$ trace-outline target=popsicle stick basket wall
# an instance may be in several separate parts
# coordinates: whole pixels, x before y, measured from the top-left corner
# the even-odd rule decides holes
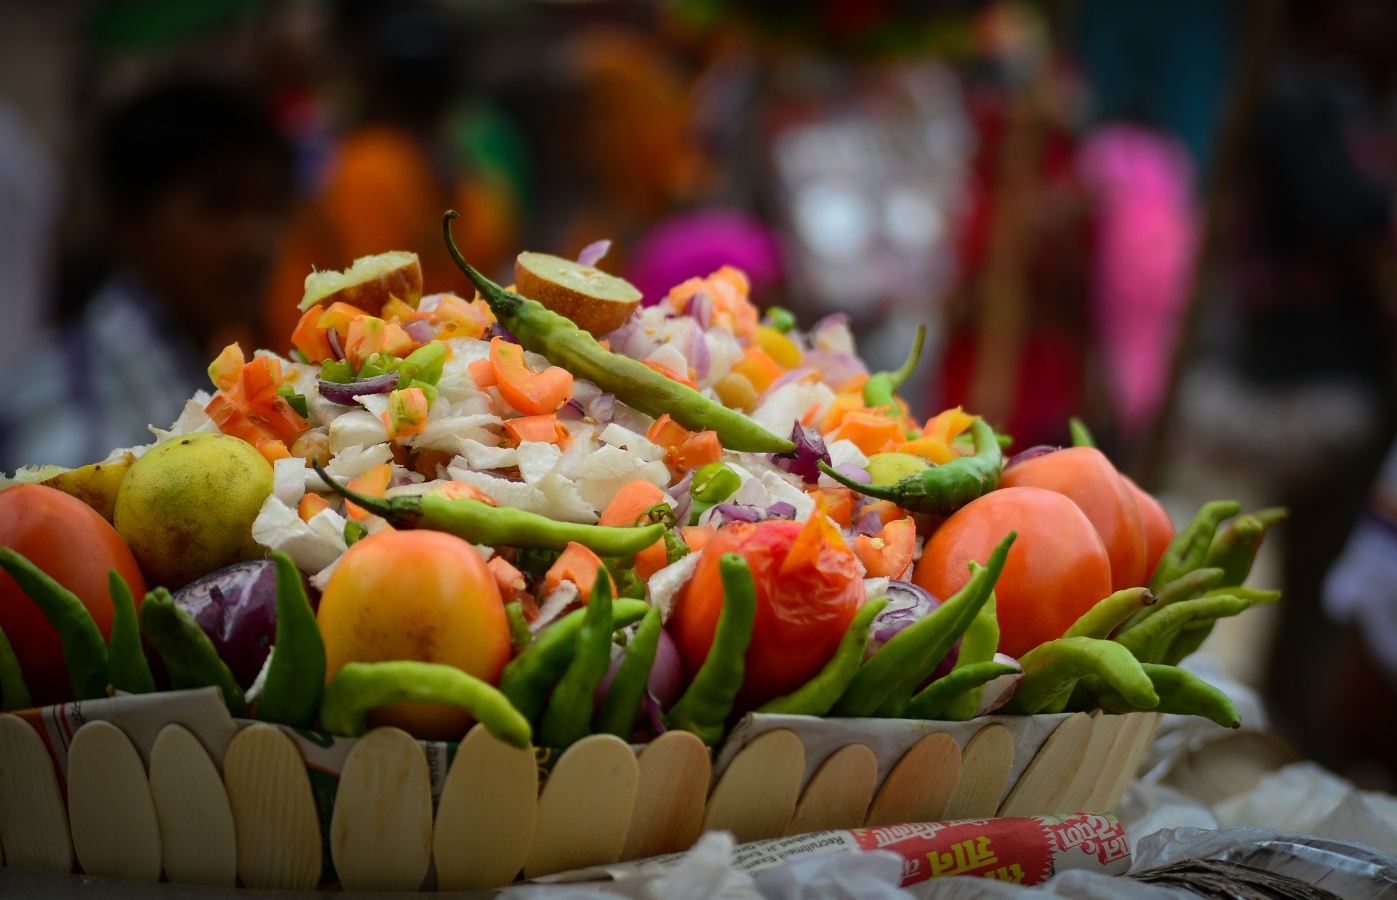
[[[0,717],[0,844],[6,866],[193,884],[303,890],[335,881],[351,891],[494,888],[515,880],[687,849],[707,829],[728,829],[742,842],[818,830],[949,819],[1110,810],[1117,804],[1159,722],[1157,713],[990,717],[959,723],[759,717],[745,719],[715,758],[691,733],[671,732],[640,748],[606,735],[588,737],[557,755],[507,746],[476,725],[458,745],[422,744],[398,729],[379,728],[356,740],[330,738],[252,722],[210,719],[208,703],[195,715],[168,715],[169,705],[124,710],[120,698]]]

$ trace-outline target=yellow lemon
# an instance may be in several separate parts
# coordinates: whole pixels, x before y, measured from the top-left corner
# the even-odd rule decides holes
[[[123,480],[116,499],[113,524],[135,556],[149,584],[175,590],[208,573],[238,561],[263,555],[263,550],[251,539],[251,525],[273,488],[273,467],[255,448],[240,439],[216,433],[197,433],[168,439],[150,450],[133,464]]]

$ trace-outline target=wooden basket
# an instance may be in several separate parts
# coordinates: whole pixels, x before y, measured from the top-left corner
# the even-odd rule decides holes
[[[938,820],[1110,810],[1117,804],[1158,724],[1158,714],[1031,716],[1035,737],[1027,740],[1029,718],[989,717],[965,723],[912,723],[910,747],[880,739],[876,750],[852,738],[831,751],[840,734],[858,738],[859,721],[788,718],[746,731],[749,737],[714,761],[694,735],[673,731],[638,749],[608,735],[587,737],[557,756],[505,746],[477,725],[456,748],[448,766],[434,776],[429,762],[441,759],[401,730],[380,727],[351,745],[330,799],[312,790],[311,777],[325,777],[306,761],[289,731],[262,723],[240,722],[225,749],[211,750],[181,724],[165,724],[140,752],[127,733],[109,721],[89,720],[73,733],[66,753],[66,777],[36,726],[16,715],[0,714],[0,845],[7,865],[60,873],[70,872],[195,884],[307,891],[333,880],[352,890],[484,889],[555,872],[685,850],[707,829],[728,829],[743,841],[828,829]]]

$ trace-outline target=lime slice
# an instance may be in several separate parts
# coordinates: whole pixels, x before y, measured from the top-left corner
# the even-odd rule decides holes
[[[579,327],[595,336],[606,334],[623,325],[640,303],[642,293],[629,282],[595,268],[553,255],[525,252],[517,257],[515,265],[516,288],[519,293],[570,319]]]

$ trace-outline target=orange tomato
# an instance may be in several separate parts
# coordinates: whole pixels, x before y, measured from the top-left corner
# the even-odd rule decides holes
[[[113,608],[108,586],[108,571],[115,568],[127,582],[138,607],[147,590],[135,558],[111,524],[83,502],[54,488],[32,484],[14,486],[0,492],[0,546],[11,547],[78,596],[87,608],[105,638],[110,634]],[[40,706],[72,700],[71,688],[58,634],[35,605],[9,575],[0,570],[0,625],[16,653],[24,679],[36,705]]]
[[[321,598],[317,616],[326,647],[328,680],[348,662],[415,660],[450,665],[493,684],[511,655],[509,629],[496,580],[479,554],[468,542],[442,532],[401,530],[380,532],[356,542],[341,558]],[[370,711],[369,726],[395,725],[422,739],[459,740],[472,722],[468,714],[457,707],[439,704],[400,703]]]
[[[970,579],[969,560],[984,564],[994,548],[1010,531],[1018,532],[995,590],[1000,631],[1000,651],[1017,658],[1041,643],[1056,639],[1087,609],[1111,592],[1111,568],[1106,548],[1087,516],[1066,496],[1037,487],[1008,487],[988,493],[952,514],[930,537],[911,579],[942,601],[950,597]]]
[[[1093,447],[1072,447],[1039,456],[1013,466],[1004,472],[1000,482],[1002,487],[1037,487],[1067,496],[1084,512],[1102,539],[1110,558],[1112,591],[1141,585],[1147,579],[1145,537],[1136,503],[1124,481],[1106,456]]]
[[[1145,548],[1145,566],[1144,573],[1146,581],[1151,577],[1160,559],[1175,536],[1175,528],[1168,514],[1156,498],[1142,489],[1126,476],[1122,476],[1136,503],[1144,532]]]
[[[669,626],[680,651],[687,677],[692,677],[708,655],[724,599],[718,561],[725,552],[739,553],[748,561],[755,582],[757,605],[751,642],[745,656],[745,682],[736,702],[736,711],[745,711],[798,688],[819,671],[831,657],[866,596],[859,563],[847,544],[823,516],[813,515],[807,524],[782,520],[729,524],[718,530],[703,547],[694,575],[679,594]]]
[[[536,374],[528,368],[523,348],[495,336],[490,343],[489,359],[501,395],[513,408],[526,415],[544,415],[553,413],[573,396],[573,375],[558,366],[550,366]]]

